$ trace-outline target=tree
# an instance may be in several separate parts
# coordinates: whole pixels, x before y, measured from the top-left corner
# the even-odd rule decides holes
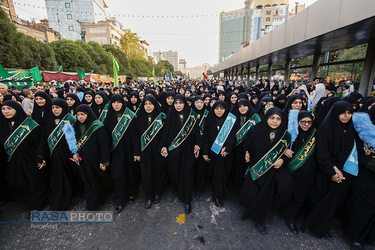
[[[124,51],[122,51],[119,47],[112,45],[102,45],[103,49],[115,57],[119,65],[119,69],[120,73],[124,75],[133,76],[134,74],[133,70],[128,59],[127,60],[127,56]],[[112,70],[110,73],[111,76],[113,73],[113,64],[112,66]]]
[[[91,59],[94,64],[94,68],[92,70],[99,74],[111,74],[112,71],[113,73],[113,63],[111,54],[104,50],[104,49],[99,43],[95,42],[84,43],[83,41],[79,40],[75,41],[75,43],[82,47],[89,55]]]
[[[91,59],[90,55],[78,44],[72,41],[68,40],[63,40],[59,41],[55,41],[49,44],[53,48],[58,65],[62,65],[65,71],[75,72],[81,70],[88,72],[95,69],[96,65],[94,63]]]
[[[139,39],[135,33],[129,32],[123,35],[120,40],[121,49],[124,51],[127,56],[128,60],[139,60],[143,58],[144,58],[144,53],[140,44],[140,43]]]
[[[164,76],[166,72],[174,72],[174,68],[173,66],[169,61],[165,60],[160,60],[155,66],[155,72],[156,76],[160,77]]]

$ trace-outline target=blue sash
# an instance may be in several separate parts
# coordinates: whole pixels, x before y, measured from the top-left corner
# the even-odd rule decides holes
[[[357,176],[359,171],[358,160],[358,154],[356,144],[354,140],[354,145],[352,150],[343,167],[343,171],[344,171],[352,175]]]
[[[231,113],[228,113],[228,115],[213,144],[211,148],[211,150],[217,154],[219,154],[226,140],[234,125],[236,120],[236,116]]]

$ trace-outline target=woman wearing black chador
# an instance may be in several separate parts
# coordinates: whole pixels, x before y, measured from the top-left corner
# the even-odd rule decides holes
[[[165,127],[165,132],[163,136],[161,153],[163,157],[167,157],[167,161],[172,187],[177,194],[179,199],[185,202],[185,213],[189,214],[191,211],[191,205],[193,186],[193,169],[195,157],[197,157],[200,152],[201,139],[197,122],[197,114],[190,108],[183,95],[180,94],[176,95],[173,103],[167,115]]]
[[[246,175],[240,194],[240,203],[246,208],[241,219],[252,219],[256,225],[261,234],[266,234],[266,228],[264,224],[268,212],[273,208],[277,211],[282,212],[290,199],[292,188],[292,176],[285,162],[287,157],[284,154],[285,150],[290,146],[290,135],[286,130],[286,125],[282,117],[282,111],[278,108],[274,107],[269,109],[265,114],[262,121],[250,129],[245,140],[244,145],[246,162],[250,163],[245,175]]]

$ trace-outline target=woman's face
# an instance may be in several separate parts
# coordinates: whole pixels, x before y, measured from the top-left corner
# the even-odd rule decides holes
[[[78,121],[81,123],[84,123],[86,120],[88,116],[86,113],[82,112],[77,112],[76,116]]]
[[[207,106],[209,104],[210,100],[209,96],[208,98],[207,96],[204,100],[204,104]]]
[[[204,102],[202,100],[198,100],[194,102],[195,107],[199,110],[202,110],[204,106]]]
[[[95,102],[97,105],[101,105],[103,102],[103,98],[99,95],[95,95]]]
[[[190,97],[191,96],[191,92],[190,91],[186,91],[185,93],[185,97]]]
[[[117,112],[120,111],[123,105],[120,101],[116,101],[112,103],[112,105],[113,109]]]
[[[133,95],[130,99],[130,100],[132,104],[136,104],[137,102],[137,98],[134,96]]]
[[[220,98],[218,99],[224,101],[225,99],[225,95],[220,94],[218,98]]]
[[[214,103],[215,105],[216,100],[212,100],[210,103],[210,106],[213,107]]]
[[[225,112],[225,111],[224,107],[220,106],[217,106],[214,110],[215,115],[220,118],[221,117],[222,117]]]
[[[291,104],[291,108],[295,110],[299,110],[299,112],[302,108],[302,101],[301,99],[297,99]]]
[[[312,124],[312,119],[310,117],[306,117],[302,119],[299,122],[299,124],[301,128],[303,131],[307,131],[311,128]]]
[[[181,112],[184,108],[184,102],[181,100],[177,100],[174,102],[174,106],[177,112]]]
[[[240,104],[239,109],[240,114],[245,115],[248,111],[249,107],[245,105],[241,105]]]
[[[9,106],[2,106],[1,111],[2,109],[2,113],[6,119],[11,119],[16,114],[16,110]]]
[[[56,105],[52,105],[52,112],[55,117],[57,117],[61,115],[63,109],[60,107]]]
[[[75,100],[73,98],[69,97],[68,96],[66,100],[69,107],[71,107],[75,104]]]
[[[46,99],[43,98],[39,96],[38,95],[35,99],[36,104],[41,107],[44,107],[46,103]]]
[[[169,106],[173,104],[174,98],[172,96],[168,96],[166,99],[166,101]]]
[[[86,101],[86,102],[91,103],[93,98],[90,94],[85,95],[84,97]]]
[[[230,99],[232,104],[235,104],[238,98],[236,95],[232,95]]]
[[[267,121],[268,126],[273,129],[277,129],[280,125],[282,120],[280,116],[281,115],[275,114],[274,114],[270,116]]]
[[[146,102],[145,100],[144,107],[144,108],[147,114],[148,112],[148,114],[152,113],[155,107],[154,106],[151,102],[147,100]]]
[[[253,98],[252,101],[255,106],[257,104],[259,99],[257,98]]]
[[[139,96],[141,101],[143,101],[144,97],[144,93],[141,93]]]
[[[345,124],[349,122],[352,117],[352,115],[351,111],[348,110],[343,113],[339,115],[339,118],[340,122]]]

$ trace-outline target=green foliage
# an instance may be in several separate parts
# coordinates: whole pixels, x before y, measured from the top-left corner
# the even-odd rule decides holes
[[[166,72],[174,72],[174,68],[172,64],[169,61],[165,60],[160,60],[155,66],[155,73],[157,77],[162,77],[164,76]]]
[[[124,51],[127,56],[128,60],[140,60],[145,57],[142,55],[144,55],[139,39],[135,33],[129,32],[123,35],[120,40],[121,49]]]
[[[125,53],[119,47],[111,45],[102,45],[103,49],[115,57],[119,65],[119,72],[123,75],[129,75],[129,76],[133,74],[132,69]],[[113,64],[112,66],[110,75],[114,74],[113,73]]]

